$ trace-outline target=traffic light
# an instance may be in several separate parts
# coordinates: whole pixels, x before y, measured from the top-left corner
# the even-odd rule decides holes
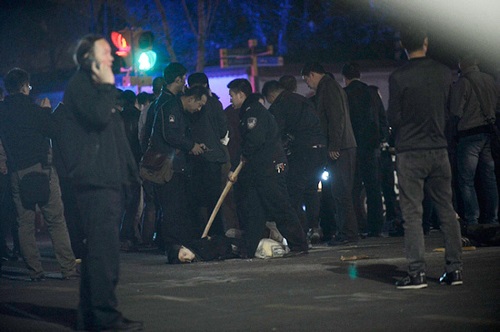
[[[127,67],[132,67],[132,62],[131,55],[133,46],[132,43],[133,37],[130,29],[127,28],[117,32],[113,31],[111,34],[111,38],[112,42],[117,49],[116,54],[123,59]]]
[[[111,34],[111,38],[112,42],[117,49],[116,54],[123,59],[127,68],[131,68],[134,70],[147,71],[153,68],[156,62],[157,57],[156,52],[153,51],[153,45],[154,37],[152,31],[145,31],[140,28],[133,29],[126,28],[117,32],[113,31]]]
[[[147,71],[153,68],[156,62],[157,57],[156,52],[153,51],[153,45],[154,37],[151,31],[142,31],[137,33],[137,49],[135,53],[136,57],[137,69],[143,71]]]

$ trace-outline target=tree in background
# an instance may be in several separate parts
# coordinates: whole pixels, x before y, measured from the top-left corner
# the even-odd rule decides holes
[[[186,0],[182,0],[183,7],[192,32],[196,36],[197,44],[197,53],[196,72],[202,72],[205,66],[206,41],[213,23],[219,2],[219,0],[197,0],[197,30],[193,21],[191,11],[187,5]]]
[[[160,0],[155,0],[155,3],[160,15],[164,34],[165,34],[165,42],[168,53],[170,55],[171,61],[172,62],[177,62],[177,57],[175,52],[172,46],[172,38],[170,33],[170,29],[166,14],[165,9],[163,5]]]

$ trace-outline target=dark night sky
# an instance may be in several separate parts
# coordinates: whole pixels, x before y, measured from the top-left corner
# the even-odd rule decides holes
[[[324,62],[340,62],[359,58],[386,59],[394,58],[395,33],[399,25],[412,21],[423,23],[428,27],[430,39],[430,55],[453,67],[458,53],[468,50],[476,50],[488,66],[498,68],[500,56],[500,18],[500,0],[421,0],[417,1],[397,0],[347,0],[329,1],[311,0],[247,1],[221,0],[217,13],[218,17],[207,42],[207,65],[218,65],[218,49],[222,47],[241,47],[250,38],[256,37],[263,43],[278,45],[278,33],[281,16],[278,4],[290,4],[286,45],[285,61],[299,63],[315,58]],[[100,32],[123,28],[126,24],[143,24],[156,32],[158,45],[162,47],[161,24],[153,1],[108,0],[108,20],[103,20],[102,10],[96,9],[96,20],[91,20],[89,13],[90,0],[2,0],[0,6],[0,76],[14,66],[20,66],[33,73],[42,72],[58,77],[53,68],[72,68],[71,53],[75,41],[94,26]],[[195,43],[179,1],[164,1],[170,25],[174,33],[174,48],[180,60],[192,68],[195,59]],[[163,60],[168,61],[168,53],[159,51]],[[95,8],[104,1],[93,0]],[[188,0],[188,4],[194,5],[194,0]],[[112,3],[123,4],[113,7]]]

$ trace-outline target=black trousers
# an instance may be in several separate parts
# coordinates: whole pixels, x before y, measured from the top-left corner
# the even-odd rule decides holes
[[[287,185],[291,203],[295,209],[299,217],[303,214],[302,205],[304,204],[306,208],[306,218],[302,218],[302,226],[305,232],[310,228],[318,228],[320,215],[320,195],[318,192],[318,183],[321,178],[321,174],[326,163],[326,148],[305,148],[292,153],[288,158],[289,164],[289,170],[287,176]]]
[[[136,227],[139,225],[136,225],[136,216],[140,205],[141,193],[141,184],[137,183],[129,186],[128,189],[130,195],[125,203],[125,209],[123,213],[120,231],[120,239],[124,241],[128,240],[135,244],[141,240],[136,237]]]
[[[219,198],[222,191],[221,172],[221,163],[210,162],[199,156],[192,157],[192,169],[191,176],[188,181],[188,194],[189,210],[193,224],[194,237],[201,237],[208,220]],[[222,212],[219,210],[209,231],[209,236],[219,235],[224,236],[224,227],[222,219]],[[203,208],[206,208],[206,213],[202,213]]]
[[[83,226],[81,219],[74,187],[71,183],[70,179],[60,176],[59,180],[61,191],[61,196],[64,206],[64,214],[71,242],[71,246],[76,258],[81,258],[85,251],[83,239],[84,239]]]
[[[186,178],[184,174],[182,173],[175,172],[171,180],[167,183],[157,187],[158,198],[162,211],[162,220],[160,229],[163,241],[166,249],[170,248],[172,245],[176,245],[186,243],[193,238],[192,229],[192,223],[187,210],[187,197]]]
[[[358,225],[361,231],[374,234],[380,233],[383,222],[383,208],[381,186],[381,176],[379,168],[380,162],[380,153],[379,149],[366,149],[358,148],[356,151],[356,169],[354,177],[353,192],[353,199],[355,212],[357,217]],[[367,211],[365,216],[364,209],[364,203],[361,198],[361,193],[364,186],[366,194]]]
[[[287,240],[289,246],[292,251],[306,251],[308,247],[305,234],[295,211],[291,205],[286,184],[285,172],[269,174],[263,174],[257,171],[243,168],[236,186],[235,191],[237,199],[237,206],[241,210],[242,220],[240,221],[244,234],[246,244],[247,254],[252,257],[264,233],[266,221],[272,221],[276,222],[278,229]]]
[[[119,278],[119,226],[124,206],[123,201],[123,194],[121,190],[108,188],[76,188],[76,195],[81,215],[86,242],[85,251],[82,259],[80,289],[80,301],[78,311],[77,329],[99,330],[113,325],[123,317],[117,309],[117,300],[115,291]]]
[[[351,240],[358,240],[358,227],[353,205],[352,195],[355,167],[356,169],[356,148],[351,148],[349,149],[340,150],[340,156],[336,161],[329,160],[333,176],[331,184],[332,196],[333,196],[336,213],[337,231],[340,238],[347,238]]]

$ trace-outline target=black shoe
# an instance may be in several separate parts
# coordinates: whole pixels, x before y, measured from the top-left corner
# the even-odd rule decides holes
[[[426,281],[426,274],[423,272],[421,272],[414,276],[409,275],[409,274],[405,277],[396,282],[395,286],[399,289],[417,289],[426,288],[428,285]]]
[[[451,286],[462,285],[463,283],[462,276],[462,272],[459,270],[458,270],[451,272],[447,272],[442,275],[439,280],[442,285],[446,284]]]
[[[110,327],[108,327],[102,330],[103,331],[142,331],[144,327],[143,328],[143,323],[139,321],[133,321],[126,318],[121,318],[117,323]]]

